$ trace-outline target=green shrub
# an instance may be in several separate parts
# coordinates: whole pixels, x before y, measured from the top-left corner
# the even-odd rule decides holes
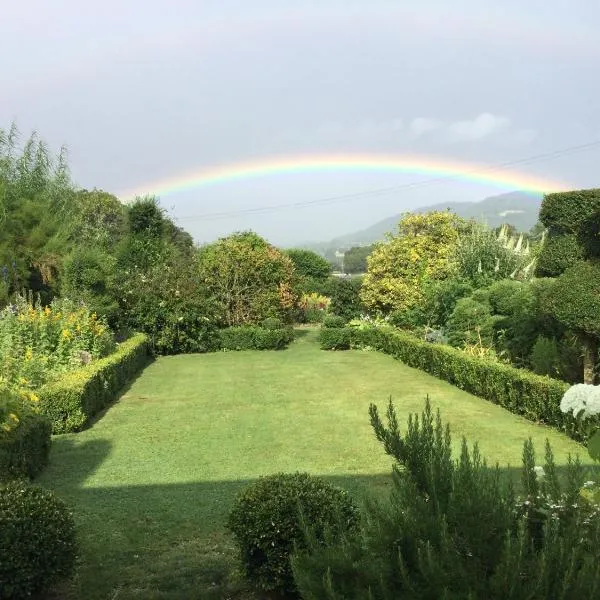
[[[326,350],[346,350],[350,349],[352,340],[352,331],[349,327],[337,328],[328,328],[322,327],[319,333],[318,339],[321,349]]]
[[[422,414],[410,414],[407,428],[401,432],[395,407],[390,400],[387,410],[387,424],[383,423],[376,406],[370,405],[369,412],[375,435],[395,462],[389,501],[369,504],[360,531],[326,543],[310,543],[292,556],[292,567],[299,594],[305,600],[339,599],[350,600],[433,599],[550,600],[596,597],[600,582],[597,554],[600,526],[597,516],[597,506],[581,500],[581,489],[586,473],[578,462],[568,461],[563,478],[559,479],[551,448],[547,443],[542,478],[539,474],[533,445],[530,439],[523,446],[522,498],[516,498],[509,477],[498,468],[489,468],[476,443],[471,448],[464,438],[458,456],[453,455],[450,427],[443,423],[439,413],[435,416],[428,401]]]
[[[248,350],[252,349],[265,350],[278,350],[285,349],[293,341],[294,337],[293,329],[289,328],[273,329],[267,329],[256,326],[248,325],[225,328],[219,331],[221,348],[225,350]]]
[[[278,330],[284,328],[284,325],[281,319],[276,317],[268,317],[261,322],[261,327],[268,330]]]
[[[585,252],[576,235],[572,234],[566,234],[562,235],[551,235],[547,237],[542,247],[540,255],[536,264],[536,275],[539,277],[556,277],[580,260],[584,259]]]
[[[19,423],[8,431],[0,430],[0,480],[27,478],[31,479],[41,473],[48,463],[51,441],[51,434],[52,426],[45,416],[26,410],[21,410],[19,414]]]
[[[565,432],[574,439],[582,441],[588,438],[585,429],[570,416],[560,412],[560,402],[569,385],[565,382],[538,375],[526,370],[495,361],[477,358],[455,348],[440,344],[432,344],[416,338],[408,333],[390,328],[367,327],[362,329],[352,329],[352,343],[377,349],[391,355],[412,367],[425,371],[462,389],[499,405],[532,421],[544,423]]]
[[[559,373],[559,366],[560,356],[558,346],[555,339],[547,338],[543,336],[539,336],[536,341],[533,347],[530,359],[531,367],[534,372],[540,375],[547,375],[555,378]]]
[[[495,320],[491,313],[491,309],[488,303],[479,302],[472,298],[463,298],[458,301],[446,325],[446,332],[450,345],[457,347],[462,347],[469,344],[476,344],[480,343],[487,347],[491,347],[493,343],[493,336]]]
[[[596,215],[600,209],[600,189],[588,189],[554,193],[545,195],[540,211],[539,219],[552,233],[569,234],[580,234],[585,227],[588,221]]]
[[[40,411],[49,418],[52,424],[52,431],[56,434],[77,431],[84,427],[92,417],[116,399],[127,383],[134,379],[149,361],[148,337],[143,334],[137,334],[120,344],[113,354],[89,364],[81,369],[67,373],[62,379],[50,383],[39,389]]]
[[[50,587],[71,575],[75,566],[76,550],[75,525],[72,515],[65,504],[50,492],[18,482],[13,482],[0,487],[0,597],[4,599],[14,599],[27,598],[39,592],[48,592]]]
[[[316,539],[323,539],[326,533],[334,536],[359,526],[359,511],[346,492],[306,473],[277,474],[261,478],[243,491],[236,499],[228,519],[228,528],[232,531],[241,554],[242,563],[247,577],[262,591],[294,592],[294,585],[290,562],[290,556],[295,547],[304,547],[304,532],[303,521],[307,523]]]
[[[331,299],[329,307],[329,312],[335,315],[341,316],[348,320],[359,317],[364,310],[364,306],[360,298],[360,291],[362,283],[362,277],[355,277],[344,277],[346,278],[333,277],[329,278],[326,293]]]
[[[323,320],[323,328],[343,328],[346,323],[346,319],[343,317],[335,315],[328,315]]]

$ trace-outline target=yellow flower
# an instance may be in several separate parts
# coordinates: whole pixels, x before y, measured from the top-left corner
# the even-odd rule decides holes
[[[31,348],[27,348],[25,354],[25,360],[27,361],[32,360],[33,356],[33,353]]]
[[[9,413],[9,418],[13,420],[15,423],[19,423],[20,420],[19,420],[18,416],[14,413]]]
[[[72,338],[71,337],[71,334],[69,330],[67,329],[63,329],[61,334],[63,338],[68,339]]]
[[[51,313],[52,312],[50,307],[46,306],[44,309],[44,314],[47,316],[49,316]]]
[[[6,432],[10,432],[11,430],[11,428],[9,424],[5,423],[2,426],[2,427]]]
[[[32,393],[30,393],[29,396],[29,400],[33,402],[39,402],[39,398],[36,394]]]
[[[24,377],[20,377],[19,380],[19,384],[24,386],[27,385],[28,381]]]

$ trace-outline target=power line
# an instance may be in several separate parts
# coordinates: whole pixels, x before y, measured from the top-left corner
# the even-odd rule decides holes
[[[389,187],[381,188],[311,200],[299,201],[294,203],[279,205],[269,205],[236,210],[203,214],[177,218],[178,221],[213,220],[248,214],[262,214],[284,210],[300,208],[331,203],[363,197],[370,197],[389,194],[393,192],[423,187],[455,179],[451,176],[439,176],[418,181]],[[471,171],[466,171],[467,176],[504,169],[510,167],[541,162],[592,149],[600,146],[600,140],[572,146],[558,150],[482,167]]]

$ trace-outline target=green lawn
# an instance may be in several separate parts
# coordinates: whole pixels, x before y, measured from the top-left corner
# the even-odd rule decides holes
[[[541,459],[545,437],[550,438],[559,464],[565,464],[568,453],[586,454],[584,449],[556,431],[533,424],[378,352],[326,352],[318,350],[315,331],[303,330],[300,338],[286,351],[225,353],[164,357],[151,364],[118,402],[87,431],[54,438],[51,465],[38,482],[53,489],[73,507],[78,526],[81,549],[80,569],[70,588],[59,592],[61,598],[126,600],[133,599],[253,598],[235,573],[235,554],[222,524],[236,492],[257,476],[280,471],[305,471],[321,475],[363,497],[365,493],[381,494],[389,484],[390,461],[372,435],[367,411],[370,401],[384,407],[391,394],[401,415],[421,410],[426,393],[452,427],[455,445],[463,434],[471,441],[479,440],[483,453],[492,461],[519,467],[523,439],[533,437]]]

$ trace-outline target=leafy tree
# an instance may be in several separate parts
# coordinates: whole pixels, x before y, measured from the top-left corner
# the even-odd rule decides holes
[[[362,278],[358,276],[348,277],[334,277],[329,278],[326,289],[326,293],[330,298],[329,312],[348,320],[359,317],[364,312],[364,307],[361,300],[360,293],[362,282]]]
[[[118,314],[119,307],[115,290],[115,274],[116,262],[115,258],[98,247],[90,246],[78,246],[64,261],[60,287],[61,295],[74,300],[82,301],[92,310],[102,316],[106,317],[111,326],[115,326],[118,321]]]
[[[367,259],[373,250],[375,245],[354,247],[345,252],[343,262],[344,272],[348,274],[364,274],[367,270]]]
[[[567,328],[573,331],[577,334],[583,349],[583,383],[594,383],[595,375],[595,368],[598,352],[598,339],[600,335],[600,263],[593,261],[582,261],[567,269],[556,281],[552,296],[547,298],[548,307],[557,320]]]
[[[14,124],[9,131],[0,130],[0,268],[2,272],[2,292],[5,297],[23,288],[29,288],[49,298],[54,292],[56,278],[60,265],[60,252],[49,249],[48,244],[56,235],[62,224],[68,218],[72,188],[69,178],[64,149],[55,158],[35,133],[26,140],[21,151],[19,147],[19,134]]]
[[[288,320],[297,301],[292,289],[294,267],[291,258],[280,251],[253,232],[242,232],[231,235],[205,247],[200,250],[200,279],[207,287],[217,306],[217,312],[220,323],[227,326],[258,323],[269,316],[277,316]]]
[[[460,218],[449,212],[432,212],[425,214],[408,214],[403,217],[398,226],[397,236],[389,235],[386,242],[376,245],[368,260],[368,268],[361,291],[361,299],[368,308],[378,313],[388,313],[392,311],[404,311],[413,307],[423,300],[423,281],[440,280],[449,277],[453,272],[452,260],[458,244]]]
[[[321,291],[323,285],[331,273],[331,266],[328,260],[311,250],[304,250],[300,248],[293,248],[284,252],[290,258],[293,264],[297,281],[298,290],[304,292],[317,292]]]
[[[543,245],[539,263],[540,274],[550,274],[558,277],[553,295],[547,298],[547,308],[560,323],[577,334],[583,349],[583,377],[585,383],[594,383],[598,350],[600,306],[598,277],[600,273],[600,268],[597,261],[600,256],[600,189],[589,189],[549,194],[544,197],[539,218],[548,230],[547,242]]]

